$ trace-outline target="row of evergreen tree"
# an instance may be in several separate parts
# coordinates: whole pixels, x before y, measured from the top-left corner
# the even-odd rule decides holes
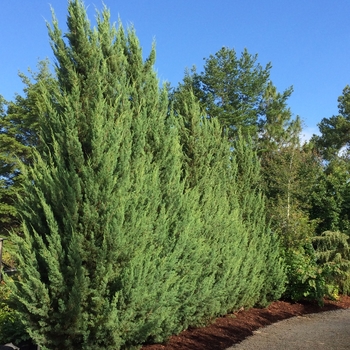
[[[102,346],[111,349],[129,349],[146,342],[159,342],[188,327],[207,323],[214,317],[243,307],[264,306],[282,296],[297,300],[307,296],[321,301],[323,296],[349,292],[349,161],[346,153],[340,156],[338,150],[349,142],[346,131],[350,121],[346,97],[350,94],[346,89],[340,101],[341,118],[322,121],[322,135],[303,145],[300,141],[301,123],[298,117],[293,119],[287,104],[292,88],[280,94],[270,80],[270,64],[263,68],[246,50],[238,58],[234,50],[224,48],[206,60],[203,72],[189,71],[176,89],[161,88],[154,69],[155,48],[145,61],[134,30],[111,26],[108,9],[97,15],[97,27],[92,29],[81,0],[70,0],[68,7],[68,33],[62,35],[55,17],[48,29],[56,61],[55,73],[51,75],[48,62],[41,63],[33,81],[23,75],[25,97],[17,96],[14,102],[1,101],[0,208],[1,235],[10,235],[12,255],[18,270],[17,277],[6,280],[6,287],[11,289],[11,305],[18,313],[30,337],[45,349],[91,349]],[[342,127],[343,133],[333,132],[332,127]]]

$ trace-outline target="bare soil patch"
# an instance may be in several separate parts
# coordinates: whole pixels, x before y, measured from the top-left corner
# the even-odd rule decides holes
[[[240,311],[216,319],[214,323],[206,327],[186,330],[178,335],[170,337],[169,341],[164,344],[143,345],[142,350],[223,350],[242,341],[249,336],[253,335],[254,331],[260,328],[291,317],[296,316],[301,316],[307,314],[342,309],[350,308],[350,296],[341,296],[338,301],[325,300],[323,308],[315,302],[311,302],[293,303],[282,301],[273,302],[269,307],[262,309],[255,308]]]

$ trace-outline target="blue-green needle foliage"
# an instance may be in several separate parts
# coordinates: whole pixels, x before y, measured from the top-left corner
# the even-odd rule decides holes
[[[184,169],[188,188],[198,191],[201,222],[202,226],[200,234],[207,245],[207,251],[198,280],[200,293],[193,298],[193,302],[201,306],[197,312],[208,318],[213,315],[224,314],[229,310],[234,310],[243,306],[249,307],[256,304],[265,305],[270,301],[279,298],[284,289],[285,274],[277,237],[271,233],[265,217],[266,213],[264,198],[260,189],[261,181],[259,160],[250,140],[243,137],[239,132],[235,142],[229,141],[218,120],[207,118],[205,111],[201,110],[191,89],[182,85],[173,96],[174,107],[182,123],[180,132],[184,158]]]
[[[180,148],[176,149],[176,129],[172,128],[167,120],[167,98],[165,92],[159,92],[158,83],[153,68],[155,54],[153,49],[147,61],[143,62],[140,46],[133,30],[126,33],[120,28],[110,27],[108,10],[98,17],[97,29],[91,29],[83,5],[80,1],[70,1],[69,5],[68,32],[64,39],[55,19],[49,30],[52,47],[56,58],[57,92],[48,92],[43,84],[41,93],[45,100],[40,116],[40,150],[35,155],[34,167],[24,171],[27,178],[25,196],[20,200],[19,209],[23,222],[24,237],[17,237],[20,278],[16,285],[16,295],[30,334],[37,343],[49,349],[88,349],[97,347],[118,348],[132,341],[138,343],[146,340],[162,322],[166,314],[162,309],[176,302],[176,288],[164,300],[161,291],[172,287],[176,280],[171,268],[174,257],[165,253],[171,223],[167,213],[172,204],[168,198],[182,193],[179,170],[176,178],[176,161],[181,165]],[[174,171],[165,174],[166,164]]]
[[[22,235],[11,235],[17,247],[19,277],[12,283],[15,305],[30,336],[44,349],[131,349],[144,342],[161,341],[189,326],[206,322],[215,316],[240,307],[262,303],[277,297],[283,283],[283,278],[273,278],[284,272],[278,261],[278,245],[273,243],[265,223],[263,198],[254,184],[257,169],[243,168],[256,161],[248,142],[233,147],[222,134],[222,129],[216,121],[203,119],[197,103],[192,95],[184,93],[177,101],[182,110],[174,114],[169,107],[166,89],[160,89],[154,69],[155,49],[144,62],[138,40],[133,29],[127,31],[111,26],[107,9],[97,16],[97,27],[92,30],[81,0],[70,0],[68,7],[68,33],[63,36],[54,17],[49,33],[56,61],[57,88],[47,89],[47,84],[39,84],[41,99],[38,107],[39,139],[32,166],[21,169],[25,180],[23,195],[19,200],[18,211],[22,220]],[[248,157],[240,169],[237,165],[238,159]],[[277,288],[276,294],[271,291],[272,286]]]

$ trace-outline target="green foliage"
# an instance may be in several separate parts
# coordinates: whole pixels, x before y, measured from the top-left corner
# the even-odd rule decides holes
[[[196,103],[190,87],[183,86],[174,94],[174,103],[176,111],[183,117],[184,123],[181,134],[182,144],[185,155],[185,170],[188,186],[198,189],[201,194],[199,205],[201,209],[205,241],[210,241],[210,250],[209,259],[206,265],[210,272],[216,276],[213,287],[216,303],[220,302],[219,296],[223,296],[222,307],[218,311],[222,314],[229,305],[232,310],[243,305],[250,306],[257,304],[264,304],[281,295],[284,289],[285,275],[282,262],[280,256],[278,239],[269,233],[269,228],[265,220],[265,203],[260,188],[260,165],[251,141],[246,141],[238,131],[238,137],[234,143],[229,142],[226,134],[222,134],[221,126],[217,119],[210,119],[203,117],[200,108]],[[224,290],[233,290],[229,298],[224,294]],[[228,249],[226,255],[223,246]],[[234,255],[230,251],[234,247]],[[213,301],[208,304],[214,306]]]
[[[290,109],[287,105],[287,101],[293,91],[292,87],[281,93],[279,93],[274,85],[270,82],[269,82],[263,95],[262,101],[260,104],[260,115],[265,117],[259,121],[259,140],[258,144],[259,154],[262,159],[262,163],[264,166],[264,159],[274,155],[287,147],[294,147],[300,143],[299,137],[301,130],[301,122],[298,116],[294,119],[292,119],[292,113]]]
[[[122,29],[110,28],[108,11],[104,11],[98,21],[98,31],[90,29],[82,3],[78,1],[70,1],[69,8],[67,46],[55,20],[49,31],[57,61],[57,75],[59,88],[53,92],[44,84],[39,85],[43,103],[39,108],[40,134],[40,146],[34,154],[33,166],[22,171],[26,178],[25,187],[26,195],[20,199],[18,209],[23,221],[23,236],[11,236],[18,245],[18,267],[21,277],[12,285],[17,305],[30,336],[45,349],[95,348],[102,345],[108,348],[126,347],[145,341],[154,334],[162,334],[162,324],[169,315],[168,309],[177,305],[174,283],[178,278],[174,270],[174,264],[184,250],[188,258],[196,243],[186,238],[197,218],[187,218],[194,223],[180,221],[186,228],[181,241],[175,239],[179,229],[175,224],[180,214],[170,212],[174,205],[181,206],[175,194],[182,193],[176,169],[168,172],[178,160],[174,141],[177,133],[165,124],[167,98],[158,94],[158,82],[153,71],[154,52],[144,64],[135,32],[130,31],[126,37]],[[174,246],[179,247],[173,255]],[[167,185],[167,192],[161,192]]]
[[[38,64],[39,73],[32,73],[30,78],[21,73],[20,76],[25,86],[24,90],[25,96],[17,95],[14,102],[6,102],[1,99],[0,106],[5,104],[6,108],[0,108],[0,194],[0,236],[7,236],[9,230],[20,230],[15,204],[17,194],[21,192],[23,179],[19,164],[21,162],[28,165],[31,161],[31,148],[38,145],[38,130],[39,120],[38,116],[42,100],[39,90],[39,84],[45,84],[50,91],[54,89],[56,85],[54,80],[49,71],[47,61],[43,61]]]
[[[25,330],[23,325],[20,319],[20,314],[14,310],[10,308],[8,301],[11,292],[6,286],[3,281],[0,285],[0,344],[3,344],[11,342],[18,344],[23,341],[29,339],[29,337]]]
[[[343,94],[338,99],[339,115],[328,118],[323,118],[321,122],[318,125],[322,136],[313,135],[313,140],[324,158],[325,160],[330,160],[337,156],[339,152],[344,146],[348,152],[350,145],[350,140],[349,136],[350,132],[350,86],[346,86],[343,90]]]
[[[309,205],[306,209],[311,220],[315,223],[314,236],[312,240],[315,251],[314,255],[317,269],[317,278],[323,294],[329,297],[335,297],[340,293],[349,293],[349,275],[348,236],[350,231],[349,218],[349,170],[348,147],[349,140],[348,136],[349,122],[349,86],[343,90],[343,95],[338,98],[339,115],[323,119],[319,125],[321,135],[313,137],[310,148],[314,147],[317,152],[314,158],[314,167],[311,173],[315,179],[309,188],[309,197],[306,201]]]
[[[288,280],[287,288],[284,297],[295,301],[306,299],[317,300],[321,305],[323,302],[323,298],[326,293],[326,287],[323,275],[322,274],[322,269],[317,265],[315,252],[312,244],[308,241],[304,246],[297,249],[289,249],[286,253],[287,272]]]
[[[320,235],[314,237],[302,247],[287,250],[286,259],[288,270],[289,283],[284,297],[294,300],[306,299],[317,300],[322,305],[324,297],[337,298],[339,293],[345,294],[349,294],[350,264],[350,253],[349,240],[348,236],[339,232],[334,232],[326,231]]]
[[[310,198],[311,207],[309,211],[311,219],[317,219],[319,223],[316,231],[318,235],[328,230],[333,231],[350,232],[350,219],[349,215],[350,203],[350,175],[349,171],[350,162],[345,158],[339,157],[333,159],[325,165],[321,165],[317,177],[317,181],[313,187]]]
[[[335,232],[327,231],[318,236],[313,237],[313,243],[315,247],[318,265],[322,268],[322,272],[328,289],[326,293],[330,296],[340,293],[345,294],[349,294],[350,276],[350,253],[349,236],[340,232]]]
[[[291,120],[291,112],[286,108],[285,101],[286,96],[277,96],[273,88],[270,93],[272,101],[268,107],[268,120],[261,135],[259,144],[263,178],[262,185],[267,196],[267,211],[271,224],[272,229],[278,236],[283,247],[288,279],[287,288],[284,297],[294,300],[306,298],[315,299],[321,303],[324,294],[324,283],[314,256],[314,252],[310,243],[313,236],[318,222],[317,218],[310,219],[309,215],[311,194],[317,181],[318,165],[311,150],[307,145],[301,146],[299,139],[301,128],[299,119]]]
[[[204,324],[216,316],[245,306],[264,305],[280,296],[284,289],[285,271],[278,237],[272,233],[266,219],[265,199],[261,189],[260,164],[251,139],[242,136],[238,130],[234,142],[229,140],[218,119],[204,117],[193,91],[185,85],[174,96],[174,111],[169,106],[166,86],[161,90],[153,68],[155,57],[154,47],[145,62],[135,31],[111,26],[107,9],[97,16],[97,28],[91,29],[81,0],[70,0],[68,7],[68,32],[63,36],[54,17],[49,33],[56,60],[56,84],[38,82],[36,93],[41,97],[31,106],[38,121],[37,143],[29,165],[21,164],[25,195],[19,196],[17,208],[22,222],[21,235],[13,233],[11,237],[17,248],[18,278],[6,281],[13,291],[12,300],[30,337],[44,349],[130,349],[146,342],[159,342],[189,326]],[[255,61],[245,54],[240,63],[244,69],[250,70]]]
[[[20,169],[25,177],[25,196],[20,199],[18,209],[23,221],[23,236],[11,236],[18,246],[18,268],[21,276],[11,285],[15,292],[14,298],[30,336],[45,349],[89,349],[101,346],[112,348],[130,348],[145,341],[159,341],[191,324],[197,324],[242,303],[252,305],[259,300],[263,277],[257,277],[248,296],[246,284],[253,278],[251,262],[254,261],[254,272],[264,269],[266,250],[261,251],[262,257],[258,264],[252,256],[257,254],[257,232],[251,232],[252,243],[248,242],[237,201],[231,204],[227,191],[217,176],[229,170],[229,143],[223,143],[217,156],[215,147],[222,141],[219,124],[198,123],[195,130],[204,137],[193,138],[195,148],[200,151],[197,183],[188,182],[189,176],[183,166],[183,155],[179,139],[179,123],[168,111],[166,91],[159,93],[157,80],[153,70],[154,50],[145,63],[133,29],[126,36],[122,28],[109,28],[109,14],[105,10],[98,20],[98,30],[91,30],[82,3],[71,0],[69,8],[67,43],[63,40],[56,19],[49,30],[56,59],[59,89],[52,91],[44,84],[39,85],[43,103],[38,107],[40,146],[33,154],[33,166]],[[244,278],[241,283],[240,268],[248,251],[239,249],[242,241],[253,248],[243,267]],[[204,181],[207,168],[215,190],[204,192]],[[213,153],[208,164],[203,156],[210,148]],[[216,206],[218,216],[210,210]],[[230,292],[238,286],[236,294]]]
[[[7,236],[9,230],[15,221],[16,212],[13,203],[13,199],[14,191],[12,187],[12,175],[15,168],[14,151],[18,145],[7,133],[10,123],[6,119],[6,102],[0,95],[0,150],[1,148],[0,157],[0,228],[0,236]]]
[[[246,49],[238,59],[235,51],[223,47],[219,52],[207,59],[203,72],[199,74],[194,70],[186,75],[183,82],[175,93],[175,100],[177,94],[189,87],[193,88],[194,93],[199,100],[204,116],[211,119],[217,118],[223,130],[223,135],[227,135],[232,142],[231,146],[235,151],[237,170],[237,184],[240,208],[249,231],[251,227],[264,232],[268,231],[267,224],[264,220],[266,209],[271,223],[271,231],[274,232],[272,240],[279,246],[281,242],[284,248],[288,239],[292,241],[304,235],[304,232],[293,226],[297,221],[293,221],[292,216],[308,216],[298,206],[309,193],[300,194],[302,174],[304,165],[303,154],[299,144],[299,136],[301,129],[301,123],[298,117],[293,120],[291,112],[287,105],[287,100],[293,92],[291,88],[280,94],[269,79],[271,65],[269,64],[264,68],[256,62],[257,56],[251,56]],[[248,149],[253,147],[258,150],[260,159],[255,155],[246,153],[243,149]],[[276,247],[274,260],[282,259],[279,249]],[[262,189],[267,196],[267,203],[259,197]],[[249,148],[244,145],[246,136],[251,137],[254,142],[249,141]],[[284,282],[284,276],[282,272],[280,279]],[[252,263],[248,259],[247,267]],[[235,144],[237,136],[240,141]],[[263,165],[261,172],[259,162]],[[262,207],[264,212],[259,214]]]
[[[258,129],[258,121],[261,101],[269,80],[271,64],[267,64],[264,68],[257,61],[257,55],[252,55],[245,49],[241,55],[241,57],[237,57],[236,50],[223,47],[214,55],[205,60],[204,71],[199,74],[194,70],[186,75],[183,84],[192,86],[194,94],[199,100],[207,115],[211,118],[218,118],[220,123],[225,130],[229,137],[236,135],[239,128],[244,135],[249,134],[254,137]]]
[[[245,263],[248,268],[247,273],[254,278],[260,277],[261,288],[266,294],[259,303],[264,305],[269,301],[279,298],[284,291],[286,279],[284,268],[284,262],[281,256],[280,238],[276,234],[271,232],[271,228],[266,219],[266,201],[261,188],[262,182],[261,167],[257,153],[254,149],[253,143],[250,138],[240,137],[233,142],[233,155],[238,167],[235,191],[239,198],[239,204],[243,221],[245,225],[245,229],[248,235],[248,244],[247,248],[251,253]],[[264,262],[261,264],[257,263],[257,258],[260,254]],[[247,297],[251,291],[250,286],[246,293]],[[250,268],[254,265],[254,269]]]

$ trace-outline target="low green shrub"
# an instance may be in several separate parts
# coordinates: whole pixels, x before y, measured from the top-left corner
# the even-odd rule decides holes
[[[24,341],[29,339],[29,336],[25,330],[24,326],[21,321],[19,313],[14,310],[9,306],[9,301],[11,292],[3,281],[0,285],[0,344],[3,344],[11,342],[18,344]]]
[[[326,295],[330,297],[335,297],[338,293],[345,294],[350,294],[350,249],[349,238],[346,234],[339,232],[325,231],[319,236],[313,237],[313,244],[315,248],[317,263],[322,270],[322,274],[326,285]]]
[[[326,287],[322,269],[317,265],[316,260],[315,252],[311,244],[307,244],[306,246],[297,250],[288,250],[286,254],[287,273],[288,281],[287,287],[284,296],[286,299],[290,299],[294,301],[297,301],[305,299],[310,300],[317,300],[321,305],[326,291]]]

